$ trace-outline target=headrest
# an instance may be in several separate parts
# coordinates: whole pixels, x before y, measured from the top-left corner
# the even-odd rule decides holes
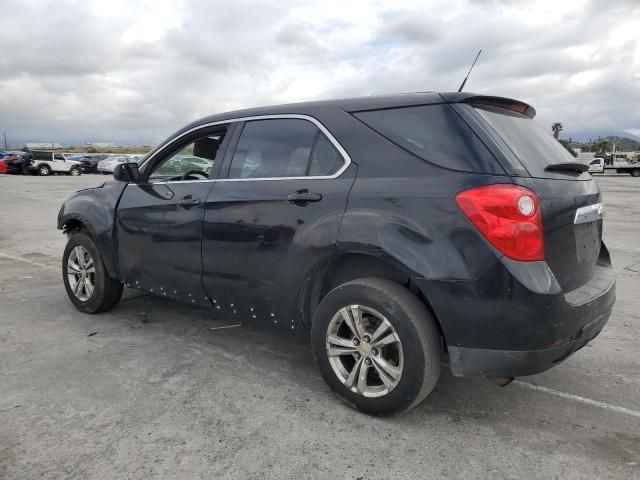
[[[211,160],[215,160],[219,147],[220,147],[221,139],[217,139],[208,137],[204,137],[199,139],[195,141],[193,151],[193,155],[197,157]]]

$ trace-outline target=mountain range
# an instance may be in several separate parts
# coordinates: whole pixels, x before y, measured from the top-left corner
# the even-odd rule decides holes
[[[603,136],[591,137],[591,141],[595,142],[599,140],[607,140],[611,145],[615,145],[615,151],[633,152],[640,151],[640,140],[632,138],[628,135],[623,136],[613,135]],[[580,148],[588,146],[590,142],[588,138],[584,142],[577,141],[573,137],[571,140],[571,146]]]

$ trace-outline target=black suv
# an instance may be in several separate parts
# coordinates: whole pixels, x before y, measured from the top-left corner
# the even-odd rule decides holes
[[[442,362],[457,376],[481,375],[504,379],[541,372],[562,361],[598,335],[611,314],[615,298],[615,282],[608,251],[602,241],[601,192],[583,164],[575,162],[562,146],[532,120],[536,112],[529,105],[515,100],[464,93],[421,93],[285,105],[213,115],[186,126],[148,154],[141,164],[119,164],[113,180],[70,196],[59,213],[58,228],[69,234],[62,265],[65,286],[71,300],[82,312],[97,313],[117,305],[124,286],[210,308],[214,313],[279,329],[308,331],[320,371],[331,388],[350,405],[368,413],[386,414],[409,409],[425,398],[437,383]]]

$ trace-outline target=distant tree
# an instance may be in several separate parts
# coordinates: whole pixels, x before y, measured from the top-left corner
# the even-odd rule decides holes
[[[574,157],[577,157],[577,154],[573,149],[568,141],[564,140],[558,140],[563,147]]]
[[[609,141],[605,139],[601,139],[597,141],[596,141],[594,145],[594,149],[596,153],[603,154],[607,153],[606,152],[611,150],[611,145]]]
[[[554,137],[557,139],[559,138],[560,131],[564,130],[563,129],[563,126],[561,122],[556,122],[552,124],[552,129]]]

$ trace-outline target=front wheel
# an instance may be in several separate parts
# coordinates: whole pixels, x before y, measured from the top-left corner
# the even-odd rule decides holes
[[[399,284],[385,279],[365,278],[346,283],[332,290],[321,302],[314,316],[312,328],[312,344],[314,356],[323,377],[332,390],[346,403],[363,412],[376,415],[386,415],[405,411],[419,404],[434,388],[439,378],[441,344],[440,335],[434,320],[427,309],[413,293]]]
[[[632,169],[630,173],[632,177],[640,177],[640,169]]]
[[[70,169],[69,174],[72,176],[79,176],[81,175],[81,171],[80,168],[76,167],[74,167]]]
[[[64,285],[71,302],[81,311],[88,313],[97,313],[111,309],[119,302],[123,289],[122,283],[110,277],[93,240],[86,232],[81,231],[72,234],[69,239],[63,255],[62,270]]]

